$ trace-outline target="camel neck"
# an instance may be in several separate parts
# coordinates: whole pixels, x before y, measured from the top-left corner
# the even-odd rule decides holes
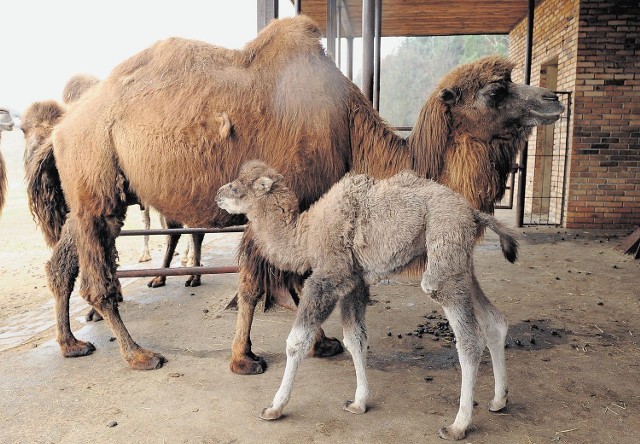
[[[353,103],[350,107],[351,111],[351,141],[353,156],[353,163],[352,170],[357,173],[365,174],[378,178],[384,178],[389,177],[403,170],[412,168],[412,156],[406,140],[395,133],[391,127],[387,125],[361,94],[353,94],[352,99]]]
[[[285,271],[290,271],[302,274],[309,270],[310,266],[306,255],[308,239],[308,232],[305,228],[307,219],[307,213],[300,213],[298,209],[298,202],[294,193],[288,190],[282,191],[278,190],[260,201],[247,215],[252,227],[255,239],[260,249],[261,254],[270,262],[278,268]]]

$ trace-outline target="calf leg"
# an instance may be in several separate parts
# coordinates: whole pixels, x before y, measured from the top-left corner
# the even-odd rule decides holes
[[[440,430],[439,434],[443,439],[458,440],[463,439],[471,422],[473,406],[473,392],[476,380],[478,368],[485,345],[484,338],[481,332],[478,320],[474,312],[474,307],[471,294],[471,276],[467,272],[456,279],[451,279],[444,282],[437,298],[442,303],[445,314],[456,337],[456,346],[461,367],[462,379],[459,409],[453,424]]]
[[[162,265],[163,268],[169,268],[173,257],[175,252],[176,247],[180,238],[180,234],[173,234],[168,236],[167,236],[165,253]],[[155,288],[163,286],[166,284],[166,276],[155,276],[147,285],[150,287]],[[162,225],[167,228],[173,229],[174,228],[180,228],[183,226],[178,223],[170,221],[165,221]],[[164,221],[164,218],[160,219]]]
[[[280,386],[270,406],[263,410],[260,417],[266,420],[280,419],[283,409],[289,400],[293,384],[299,365],[309,351],[313,343],[316,331],[332,312],[338,299],[351,292],[356,284],[350,279],[346,279],[341,276],[333,276],[314,273],[307,279],[296,315],[293,327],[286,341],[287,361],[283,378]]]
[[[369,396],[369,388],[366,371],[367,335],[366,331],[365,318],[366,305],[368,300],[368,287],[363,283],[341,301],[342,320],[345,346],[352,356],[355,369],[357,385],[354,400],[345,402],[343,409],[356,414],[361,414],[365,413],[367,408],[366,404]]]
[[[491,355],[495,384],[494,398],[488,405],[489,410],[495,412],[502,410],[507,404],[507,399],[508,389],[505,358],[505,342],[508,328],[508,324],[505,317],[488,299],[483,292],[474,274],[472,277],[472,292],[473,302],[482,333],[483,333]]]
[[[151,260],[151,256],[149,248],[149,235],[145,234],[143,237],[143,247],[137,262],[146,262]],[[146,231],[150,229],[150,206],[146,206],[142,208],[142,218],[143,226]]]
[[[181,262],[182,266],[186,266],[190,267],[194,266],[194,241],[193,236],[189,236],[189,239],[182,253]]]
[[[193,248],[193,266],[197,267],[201,266],[201,252],[204,235],[199,233],[197,234],[193,234],[190,237]],[[189,287],[196,287],[201,285],[201,275],[193,275],[186,281],[185,286]]]
[[[78,216],[71,214],[71,218],[77,219],[76,239],[80,266],[83,272],[82,277],[81,294],[109,323],[116,337],[122,354],[131,368],[144,370],[160,368],[167,360],[161,355],[147,350],[141,347],[132,339],[121,318],[118,309],[118,298],[120,294],[120,287],[115,276],[117,252],[115,248],[115,239],[122,225],[126,208],[118,208],[113,216],[93,216],[85,212]]]

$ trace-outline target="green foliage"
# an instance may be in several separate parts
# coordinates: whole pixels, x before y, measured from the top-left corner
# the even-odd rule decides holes
[[[487,55],[496,54],[506,56],[508,52],[508,35],[466,35],[455,36],[406,38],[394,52],[383,59],[381,63],[380,111],[382,116],[394,126],[409,126],[413,125],[427,97],[445,74],[458,65],[470,62]]]

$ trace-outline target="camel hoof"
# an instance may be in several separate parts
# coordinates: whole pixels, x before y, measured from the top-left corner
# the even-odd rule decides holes
[[[185,283],[186,288],[187,287],[196,287],[201,285],[201,276],[199,275],[192,275]]]
[[[274,420],[278,419],[282,416],[281,411],[279,411],[275,409],[271,406],[270,406],[262,410],[260,417],[260,418],[264,420]]]
[[[166,280],[164,277],[159,276],[154,278],[146,285],[151,288],[156,288],[160,287],[165,286]]]
[[[140,349],[132,353],[133,357],[127,358],[128,365],[133,369],[138,370],[154,370],[158,369],[162,367],[164,363],[168,362],[167,360],[163,355],[146,350]]]
[[[366,411],[366,405],[362,405],[350,400],[347,400],[343,406],[344,410],[354,414],[364,414]]]
[[[440,438],[447,440],[460,440],[465,438],[466,434],[466,430],[456,430],[450,426],[448,427],[444,427],[439,430],[439,434]]]
[[[236,374],[243,375],[251,375],[262,374],[267,368],[267,362],[261,357],[257,356],[253,359],[247,356],[244,356],[239,359],[232,359],[230,366],[231,371]]]
[[[93,353],[96,349],[92,343],[83,341],[76,340],[71,343],[65,345],[61,344],[60,345],[64,357],[69,358],[80,357],[89,355]]]
[[[138,261],[138,263],[151,261],[151,254],[150,256],[149,252],[144,252],[139,256]]]
[[[96,322],[100,321],[104,319],[102,315],[94,308],[91,308],[89,312],[87,314],[85,318],[87,322],[91,321]]]
[[[335,338],[323,337],[322,341],[318,341],[313,345],[312,354],[313,357],[323,358],[337,355],[343,352],[344,348],[339,340]]]
[[[489,401],[488,407],[489,411],[494,412],[498,412],[504,409],[507,405],[508,401],[506,397],[501,399]]]

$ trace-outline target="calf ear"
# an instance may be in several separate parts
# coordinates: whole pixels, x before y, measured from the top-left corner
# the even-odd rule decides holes
[[[270,190],[272,185],[274,181],[270,178],[265,176],[259,178],[253,182],[253,189],[261,193],[266,193]]]

